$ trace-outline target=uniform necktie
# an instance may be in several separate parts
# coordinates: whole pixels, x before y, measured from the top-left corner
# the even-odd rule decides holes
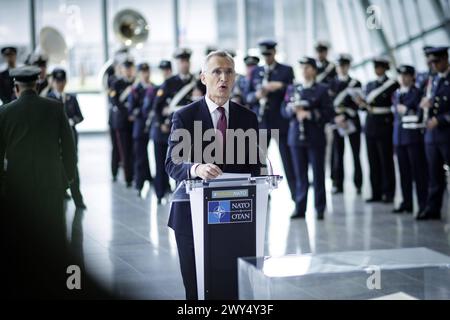
[[[220,116],[217,122],[217,130],[221,132],[223,140],[223,149],[225,152],[226,140],[227,121],[227,120],[224,107],[219,107],[216,109],[220,112]]]

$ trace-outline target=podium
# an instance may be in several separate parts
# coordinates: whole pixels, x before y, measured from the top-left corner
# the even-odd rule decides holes
[[[185,180],[176,191],[174,201],[190,201],[192,219],[196,269],[198,300],[238,299],[238,257],[248,257],[263,256],[268,202],[268,196],[271,190],[276,189],[283,177],[275,175],[268,176],[222,179],[216,179],[207,181],[197,180]]]

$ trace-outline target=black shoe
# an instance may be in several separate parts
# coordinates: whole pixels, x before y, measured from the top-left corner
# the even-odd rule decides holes
[[[416,220],[439,220],[440,218],[440,214],[436,214],[436,213],[429,209],[425,209],[425,210],[419,212],[416,216]]]
[[[117,176],[113,176],[113,182],[117,182]]]
[[[300,210],[296,209],[294,213],[291,217],[291,219],[304,219],[305,217],[305,212],[303,212]]]
[[[356,193],[357,191],[357,195],[361,195],[362,191],[361,192],[361,188],[357,188]]]
[[[126,186],[127,188],[131,188],[132,186],[132,182],[126,182]]]
[[[158,205],[162,204],[162,198],[157,197],[159,198],[157,198],[157,203]]]
[[[412,208],[408,207],[401,206],[397,208],[392,210],[392,213],[396,214],[400,214],[405,212],[408,213],[412,213]]]
[[[324,220],[324,211],[318,211],[317,214],[317,220]]]
[[[70,194],[67,192],[65,192],[64,195],[64,199],[66,200],[70,200],[71,198]]]
[[[343,188],[341,187],[333,187],[332,191],[332,195],[333,193],[334,195],[343,193]]]
[[[370,203],[381,202],[382,200],[381,198],[375,197],[371,197],[373,198],[366,199],[366,203]]]

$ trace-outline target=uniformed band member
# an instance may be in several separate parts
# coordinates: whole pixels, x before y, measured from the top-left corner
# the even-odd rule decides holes
[[[331,120],[334,114],[331,100],[328,93],[328,86],[316,82],[317,68],[315,59],[309,57],[305,57],[299,60],[305,82],[302,84],[298,84],[290,86],[287,91],[283,108],[283,115],[290,120],[288,139],[288,143],[291,151],[296,183],[297,183],[295,200],[296,204],[295,214],[291,218],[304,218],[307,207],[307,199],[309,186],[308,171],[308,165],[310,164],[314,175],[313,179],[315,203],[315,207],[317,214],[319,220],[323,219],[326,206],[325,177],[325,151],[326,145],[325,128],[325,124]]]
[[[169,185],[168,178],[165,168],[165,162],[168,145],[168,139],[170,131],[172,114],[183,106],[185,106],[192,102],[192,92],[197,83],[197,79],[190,73],[190,58],[192,53],[190,49],[182,48],[175,51],[174,58],[177,60],[178,74],[167,79],[158,90],[155,100],[153,104],[153,109],[155,114],[151,132],[155,147],[156,174],[154,183],[155,191],[159,204],[168,190]]]
[[[84,120],[84,118],[81,112],[78,101],[76,96],[65,92],[65,88],[67,81],[66,73],[64,69],[57,68],[52,71],[53,90],[48,93],[48,97],[59,101],[62,103],[72,131],[74,139],[76,152],[78,156],[78,134],[76,126]],[[77,209],[84,210],[86,209],[80,189],[80,181],[78,168],[76,168],[74,180],[70,187],[71,195]],[[42,68],[41,73],[42,75]]]
[[[425,138],[425,147],[428,166],[429,180],[428,196],[427,201],[426,208],[418,214],[417,219],[440,219],[443,196],[446,186],[445,173],[443,168],[444,164],[450,165],[450,71],[448,51],[448,47],[432,47],[427,50],[432,67],[436,74],[433,78],[430,96],[425,96],[421,102],[421,106],[424,110],[424,121],[426,125]]]
[[[333,63],[328,60],[328,55],[329,45],[325,42],[321,41],[316,44],[315,48],[317,57],[316,64],[317,62],[317,68],[318,72],[316,80],[317,82],[328,83],[332,82],[335,78],[337,74],[336,73],[336,67]]]
[[[338,56],[337,65],[337,78],[330,84],[333,92],[335,92],[333,103],[336,114],[334,121],[337,127],[333,132],[333,163],[332,161],[333,193],[335,194],[343,192],[344,172],[344,159],[345,137],[347,137],[351,146],[354,166],[354,183],[358,194],[361,194],[362,180],[362,172],[360,160],[361,130],[361,125],[358,113],[359,107],[354,100],[354,90],[361,89],[361,83],[357,80],[349,76],[349,71],[352,59],[351,55],[343,54]]]
[[[38,82],[37,83],[37,91],[39,95],[44,97],[48,95],[51,91],[52,90],[52,86],[49,80],[48,81],[47,68],[48,60],[45,56],[41,55],[38,55],[37,57],[30,61],[32,66],[33,65],[38,67],[42,70],[41,71]]]
[[[397,80],[387,78],[386,72],[389,68],[389,60],[383,57],[378,57],[373,60],[374,64],[374,69],[377,79],[368,83],[365,90],[365,99],[358,99],[360,106],[368,112],[365,127],[366,142],[370,172],[370,177],[372,192],[372,197],[367,200],[367,202],[377,202],[382,201],[386,203],[392,203],[394,198],[395,190],[395,171],[394,167],[392,138],[393,132],[393,114],[391,109],[393,94],[399,86]]]
[[[428,68],[428,70],[423,72],[417,73],[416,80],[416,87],[420,89],[422,97],[423,96],[430,95],[431,93],[432,81],[436,73],[433,69],[432,64],[429,58],[429,55],[428,50],[432,48],[431,46],[424,46],[423,49],[424,54]]]
[[[398,208],[393,209],[393,213],[412,213],[413,209],[413,183],[414,181],[419,207],[419,213],[425,209],[427,194],[427,182],[426,161],[424,149],[424,139],[420,122],[420,109],[421,91],[414,85],[415,75],[415,68],[408,65],[402,65],[396,70],[399,74],[399,80],[401,87],[394,93],[394,110],[395,114],[393,143],[398,162],[402,195],[402,201]]]
[[[286,177],[293,201],[295,198],[296,190],[295,192],[296,184],[292,164],[291,151],[287,144],[289,121],[281,116],[281,106],[283,102],[287,87],[293,83],[294,77],[294,73],[292,67],[280,63],[275,59],[277,42],[271,40],[259,41],[259,48],[264,58],[265,66],[260,66],[255,68],[251,76],[249,93],[247,96],[247,101],[255,112],[257,114],[261,129],[269,129],[269,144],[270,142],[270,129],[279,129],[279,149]]]
[[[0,158],[2,162],[0,166],[0,188],[5,192],[0,208],[2,219],[0,234],[3,248],[2,273],[7,275],[1,285],[8,290],[9,297],[59,298],[67,291],[66,256],[66,228],[64,214],[63,193],[75,176],[76,166],[76,155],[72,133],[63,106],[60,102],[37,96],[36,84],[40,71],[39,67],[25,66],[9,71],[15,82],[18,99],[0,107]],[[3,162],[6,157],[6,167]]]
[[[8,103],[16,98],[14,90],[14,83],[9,74],[10,70],[16,68],[17,51],[17,47],[4,47],[1,49],[1,53],[6,63],[6,68],[0,71],[0,99],[4,105]]]
[[[113,104],[112,115],[112,128],[115,130],[116,140],[120,157],[120,162],[124,171],[125,177],[126,186],[131,188],[133,179],[133,150],[132,127],[132,123],[129,118],[128,111],[128,97],[131,92],[135,79],[135,74],[134,62],[128,58],[121,64],[122,76],[112,84],[113,90],[109,93]]]
[[[146,124],[148,112],[144,107],[144,100],[149,99],[150,103],[153,102],[156,92],[156,88],[154,84],[150,82],[150,66],[146,63],[142,63],[138,65],[138,71],[139,83],[133,86],[130,94],[128,100],[129,116],[133,124],[133,131],[132,135],[133,139],[134,163],[134,175],[135,186],[138,191],[139,197],[145,181],[151,181],[152,179],[149,164],[148,152],[147,149],[149,141],[149,133],[146,129]]]
[[[260,59],[257,57],[248,55],[244,58],[244,62],[246,66],[246,75],[237,75],[235,83],[232,94],[232,101],[237,103],[250,109],[250,105],[247,102],[246,98],[249,92],[250,86],[251,76],[254,69],[258,66]]]

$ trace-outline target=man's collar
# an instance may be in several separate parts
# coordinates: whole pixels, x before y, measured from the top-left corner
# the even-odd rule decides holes
[[[438,73],[438,76],[441,78],[446,78],[448,75],[450,71],[450,66],[446,71],[442,73]]]
[[[212,114],[219,106],[209,98],[207,94],[205,96],[205,100],[210,113]],[[222,106],[225,110],[227,115],[229,112],[229,101],[231,100],[227,100],[227,102]]]
[[[338,80],[345,82],[349,80],[350,78],[351,77],[347,74],[348,75],[343,76],[345,75],[338,75]]]
[[[385,81],[386,77],[387,78],[386,74],[383,75],[377,78],[377,81],[380,83],[384,81]]]

